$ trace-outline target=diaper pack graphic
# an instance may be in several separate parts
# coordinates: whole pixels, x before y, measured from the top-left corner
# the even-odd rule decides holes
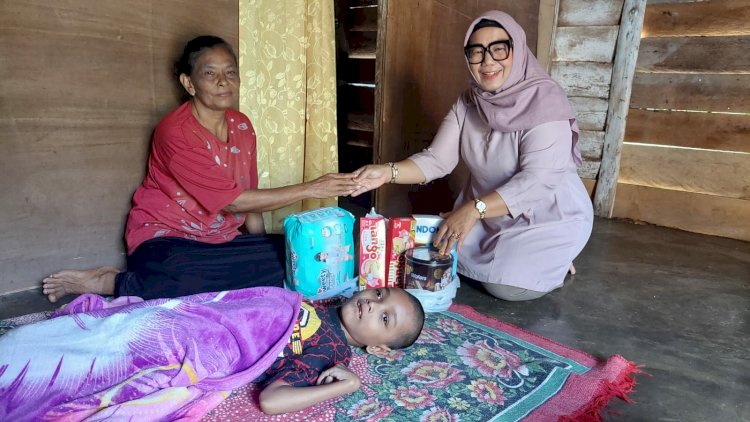
[[[286,287],[299,292],[306,297],[312,297],[341,285],[353,278],[355,266],[353,232],[355,218],[351,213],[338,207],[325,207],[288,215],[283,222],[286,240],[286,262],[287,272]]]

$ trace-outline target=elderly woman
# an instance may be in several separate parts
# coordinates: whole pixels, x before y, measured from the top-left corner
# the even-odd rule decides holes
[[[472,85],[458,100],[445,118],[430,147],[400,162],[366,166],[355,171],[355,180],[363,185],[354,196],[387,183],[411,184],[427,182],[446,175],[455,168],[460,156],[471,174],[436,235],[435,244],[445,254],[455,243],[459,252],[458,271],[461,277],[480,282],[491,295],[506,300],[528,300],[538,298],[561,286],[574,258],[580,253],[589,238],[593,220],[592,203],[575,169],[582,163],[577,143],[579,133],[573,110],[562,89],[543,70],[527,47],[525,33],[512,17],[503,12],[491,11],[473,21],[466,34],[464,50]]]
[[[325,198],[351,194],[357,187],[351,175],[328,174],[310,182],[273,189],[257,189],[256,136],[251,123],[245,115],[232,108],[238,99],[240,82],[237,59],[230,45],[220,38],[212,36],[200,36],[188,42],[176,66],[176,73],[182,86],[192,98],[163,119],[155,129],[146,177],[134,195],[125,235],[128,248],[127,271],[106,267],[83,271],[71,270],[61,271],[43,280],[43,291],[53,303],[68,293],[92,293],[121,296],[130,295],[145,298],[171,297],[263,285],[280,286],[284,277],[284,242],[281,236],[264,234],[262,212],[277,209],[307,198]]]

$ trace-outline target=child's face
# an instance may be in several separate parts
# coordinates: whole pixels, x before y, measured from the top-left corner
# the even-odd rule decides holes
[[[340,314],[342,325],[352,346],[374,346],[391,344],[400,338],[403,333],[414,327],[416,317],[414,307],[406,292],[402,289],[396,288],[378,288],[374,289],[368,289],[358,292],[341,307]]]

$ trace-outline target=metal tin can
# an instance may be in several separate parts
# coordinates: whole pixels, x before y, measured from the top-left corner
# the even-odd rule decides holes
[[[453,255],[443,255],[439,254],[438,249],[425,246],[410,249],[405,252],[405,261],[404,284],[405,288],[410,289],[419,289],[433,291],[441,290],[453,280]]]

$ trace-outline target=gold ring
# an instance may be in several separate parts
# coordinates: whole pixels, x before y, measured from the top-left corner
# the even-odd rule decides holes
[[[453,233],[451,236],[452,238],[456,239],[460,239],[460,234]]]

